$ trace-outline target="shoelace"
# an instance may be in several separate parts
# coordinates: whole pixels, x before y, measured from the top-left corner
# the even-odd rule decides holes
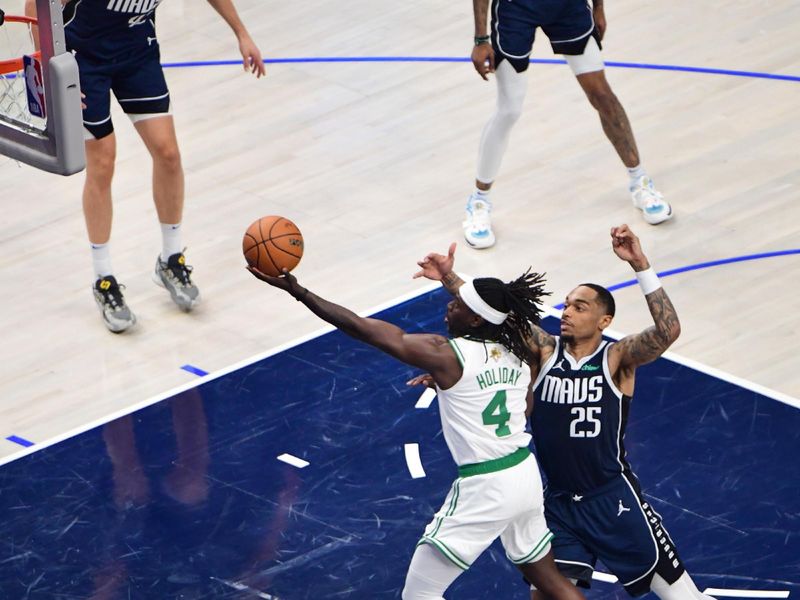
[[[124,299],[121,290],[126,288],[124,285],[118,285],[102,291],[104,304],[108,305],[115,311],[122,309],[125,305]]]
[[[192,285],[190,275],[193,269],[191,266],[178,264],[169,264],[168,267],[173,276],[181,285],[186,286]]]

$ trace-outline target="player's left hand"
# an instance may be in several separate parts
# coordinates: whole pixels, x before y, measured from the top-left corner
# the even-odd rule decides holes
[[[441,281],[443,277],[453,270],[454,262],[454,255],[457,245],[454,241],[449,247],[447,256],[442,255],[435,253],[430,253],[417,263],[421,270],[414,274],[412,278],[417,278],[424,277],[436,281]]]
[[[299,291],[301,286],[297,283],[297,280],[285,267],[282,271],[282,275],[278,277],[271,276],[264,273],[254,267],[248,265],[246,268],[250,273],[258,279],[287,292],[294,296],[296,291]]]
[[[265,75],[266,71],[263,59],[260,51],[252,39],[248,34],[244,34],[239,40],[239,47],[243,60],[243,66],[246,73],[248,71],[254,74],[259,78]]]
[[[604,37],[607,27],[607,23],[604,11],[603,5],[599,4],[594,6],[593,11],[593,16],[595,24],[601,42]]]
[[[637,270],[643,270],[648,268],[649,264],[641,248],[639,239],[630,229],[626,223],[622,225],[611,229],[612,245],[612,249],[619,258],[628,262]]]

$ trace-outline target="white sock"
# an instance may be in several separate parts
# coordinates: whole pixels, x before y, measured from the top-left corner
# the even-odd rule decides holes
[[[110,255],[109,242],[102,244],[90,244],[93,267],[97,278],[102,278],[113,274]]]
[[[181,223],[173,224],[166,224],[162,223],[160,226],[162,235],[162,245],[161,260],[165,262],[174,254],[182,252],[181,233]]]
[[[640,164],[635,167],[627,169],[632,183],[638,180],[640,177],[647,176],[647,173],[643,167]]]

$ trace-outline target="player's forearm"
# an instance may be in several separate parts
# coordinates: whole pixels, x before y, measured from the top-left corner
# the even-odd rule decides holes
[[[488,35],[488,10],[489,0],[473,0],[473,6],[475,29],[474,37],[480,37]]]
[[[208,0],[209,3],[230,27],[238,38],[249,35],[246,28],[240,18],[232,0]]]
[[[442,277],[441,282],[443,286],[451,295],[455,296],[461,286],[464,282],[456,272],[452,271]]]
[[[595,10],[599,9],[603,9],[603,0],[593,0],[592,5]]]
[[[291,293],[297,300],[301,302],[312,312],[320,318],[333,325],[349,336],[379,348],[384,349],[386,339],[392,334],[402,335],[403,331],[391,324],[380,320],[361,317],[352,311],[325,299],[311,292],[306,288]]]
[[[645,296],[649,310],[654,322],[656,337],[655,342],[663,352],[679,337],[681,329],[679,319],[672,303],[663,287],[661,287]]]

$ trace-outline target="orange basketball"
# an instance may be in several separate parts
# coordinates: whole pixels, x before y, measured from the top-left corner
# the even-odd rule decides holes
[[[245,232],[242,243],[243,253],[249,265],[270,276],[280,276],[284,267],[290,271],[298,264],[303,254],[304,244],[302,234],[293,222],[283,217],[271,215],[263,217],[252,223]]]

